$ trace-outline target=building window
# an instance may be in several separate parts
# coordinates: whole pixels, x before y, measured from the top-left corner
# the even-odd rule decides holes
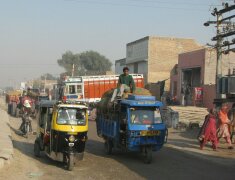
[[[136,73],[137,75],[138,71],[138,63],[134,63],[134,73]]]
[[[120,59],[120,66],[125,66],[126,64],[126,59],[122,59],[121,61]]]
[[[133,51],[133,46],[129,46],[128,48],[127,46],[127,57],[130,57],[128,58],[132,57]]]

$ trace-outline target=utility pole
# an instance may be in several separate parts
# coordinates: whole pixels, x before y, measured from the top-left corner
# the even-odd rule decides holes
[[[220,22],[222,18],[222,15],[217,15],[217,24],[216,37],[218,37],[217,39],[216,46],[216,54],[217,52],[216,58],[217,56],[216,61],[216,65],[217,63],[216,68],[216,98],[221,98],[220,91],[220,85],[219,87],[220,80],[222,77],[222,46],[223,38],[219,37],[220,31],[221,33],[221,24]]]
[[[222,54],[227,54],[231,51],[235,52],[235,48],[230,48],[231,46],[235,44],[235,39],[232,39],[232,42],[226,41],[224,41],[224,38],[231,37],[229,36],[235,35],[235,24],[231,22],[231,18],[235,18],[235,15],[229,16],[225,18],[223,18],[223,14],[224,14],[231,11],[235,9],[235,4],[230,6],[228,3],[224,3],[222,4],[224,8],[220,10],[217,10],[217,8],[214,8],[213,12],[211,14],[216,17],[216,21],[207,21],[204,25],[204,26],[208,26],[211,24],[215,24],[216,26],[216,36],[212,38],[212,41],[216,41],[215,45],[211,46],[216,49],[216,55],[217,53],[216,62],[216,75],[215,79],[216,87],[216,98],[219,99],[221,98],[220,83],[222,76]]]
[[[75,65],[73,63],[72,68],[72,77],[74,77],[74,73]]]
[[[47,78],[47,74],[45,74],[44,81],[44,94],[46,91],[46,84]]]

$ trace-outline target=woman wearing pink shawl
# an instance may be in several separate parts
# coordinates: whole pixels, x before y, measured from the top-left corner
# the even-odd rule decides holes
[[[201,131],[199,135],[200,141],[200,149],[202,150],[206,143],[208,142],[212,142],[212,146],[213,150],[216,150],[217,148],[218,143],[217,132],[216,122],[217,114],[216,109],[211,109],[205,119],[205,121],[202,127]]]

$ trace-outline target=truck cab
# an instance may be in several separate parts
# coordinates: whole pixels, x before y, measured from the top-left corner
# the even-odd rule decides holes
[[[67,77],[69,78],[65,78],[64,82],[63,80],[63,85],[60,90],[60,94],[62,95],[62,99],[66,101],[73,101],[82,100],[84,98],[83,95],[84,88],[83,86],[82,77]]]

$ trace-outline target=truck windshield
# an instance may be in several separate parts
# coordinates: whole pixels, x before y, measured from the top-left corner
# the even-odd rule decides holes
[[[84,109],[67,108],[60,108],[58,112],[57,124],[64,125],[86,125],[86,110]]]
[[[73,84],[75,85],[67,85],[65,91],[66,94],[81,94],[82,92],[82,85],[77,85]]]
[[[133,124],[146,125],[153,124],[157,124],[162,123],[162,121],[160,111],[159,109],[143,109],[135,108],[131,108],[130,110],[131,123]]]
[[[39,101],[44,100],[49,100],[49,97],[47,96],[39,96]]]
[[[70,85],[68,86],[69,94],[76,94],[76,86],[74,85]]]

